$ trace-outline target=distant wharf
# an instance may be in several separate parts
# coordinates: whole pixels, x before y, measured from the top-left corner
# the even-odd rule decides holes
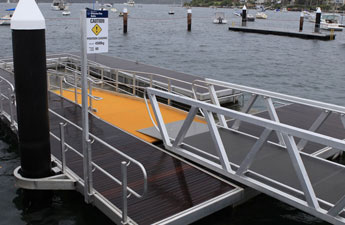
[[[176,73],[181,80],[176,79],[175,72],[112,57],[97,55],[97,62],[89,59],[90,83],[89,89],[90,125],[91,141],[88,147],[92,149],[92,164],[90,169],[92,178],[90,197],[85,191],[84,172],[87,165],[83,165],[83,153],[81,145],[81,109],[78,98],[79,91],[80,64],[79,57],[74,54],[51,55],[47,58],[49,82],[49,109],[52,156],[57,176],[45,179],[26,179],[16,173],[17,185],[23,188],[34,189],[42,189],[77,190],[116,223],[126,220],[130,224],[183,224],[192,222],[230,205],[237,205],[259,192],[264,193],[326,221],[336,224],[345,224],[344,210],[345,200],[345,166],[324,159],[341,154],[345,149],[345,108],[329,104],[219,81],[194,77],[181,73]],[[152,118],[158,130],[151,125],[139,131],[160,141],[153,145],[113,125],[97,115],[97,109],[93,106],[94,101],[102,101],[101,97],[93,94],[92,89],[100,89],[112,92],[116,95],[120,93],[140,97],[148,96],[153,114]],[[15,98],[12,91],[13,77],[11,59],[0,60],[1,73],[1,119],[16,131]],[[167,107],[178,105],[189,106],[184,119],[167,123],[161,109],[163,103]],[[248,95],[241,112],[231,110],[220,105],[220,99],[238,100],[244,94]],[[265,111],[254,114],[249,114],[257,99],[262,99],[266,107]],[[76,93],[67,99],[64,93]],[[148,112],[139,111],[138,116]],[[126,107],[125,103],[118,107]]]
[[[334,34],[330,34],[312,33],[302,32],[292,31],[280,30],[276,29],[260,28],[244,27],[240,26],[236,26],[232,27],[229,27],[229,30],[232,31],[240,32],[255,33],[269,35],[274,35],[292,37],[306,39],[322,40],[325,41],[334,40],[336,35]]]

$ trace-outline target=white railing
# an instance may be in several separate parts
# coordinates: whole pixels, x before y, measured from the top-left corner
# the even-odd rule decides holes
[[[91,165],[87,165],[83,164],[84,176],[87,176],[87,179],[83,179],[90,182],[84,182],[84,184],[88,193],[84,193],[85,199],[89,202],[89,197],[93,195],[93,184],[92,173],[94,172],[94,168],[98,170],[114,182],[122,186],[122,221],[125,225],[128,219],[127,212],[127,199],[132,195],[138,198],[143,198],[147,191],[147,182],[148,182],[146,169],[141,163],[126,154],[115,148],[96,136],[90,133],[90,137],[94,140],[88,142],[88,152],[91,152],[91,146],[95,141],[99,143],[110,151],[115,153],[119,156],[125,158],[126,161],[121,161],[121,173],[122,177],[121,182],[119,179],[112,175],[96,163],[92,161],[92,155],[91,158]],[[77,125],[71,121],[63,117],[57,113],[52,110],[49,110],[50,112],[65,122],[60,122],[60,138],[53,134],[51,135],[59,141],[60,141],[61,149],[61,158],[62,172],[66,172],[67,163],[66,158],[66,153],[69,149],[82,158],[84,158],[83,154],[78,151],[74,148],[65,142],[65,128],[68,124],[82,132],[82,128]],[[135,165],[141,170],[143,177],[143,190],[141,194],[138,193],[128,186],[127,179],[127,167],[131,164]],[[86,171],[89,174],[85,174]]]
[[[15,118],[14,113],[15,115],[15,109],[16,105],[15,96],[14,87],[11,82],[10,82],[6,79],[0,76],[0,114],[7,117],[7,118],[10,122],[10,125],[13,130],[15,126]],[[4,101],[7,101],[9,104],[9,115],[4,109]]]
[[[88,140],[88,152],[91,152],[91,146],[95,141],[100,144],[105,148],[126,160],[121,162],[121,180],[112,175],[91,159],[91,165],[87,165],[83,163],[84,172],[87,171],[87,174],[84,173],[84,186],[88,193],[84,193],[85,201],[90,202],[90,197],[94,194],[92,174],[95,170],[98,170],[113,181],[122,187],[122,221],[125,225],[128,221],[127,208],[127,199],[132,195],[138,198],[143,198],[146,193],[148,188],[147,185],[148,181],[146,169],[141,163],[107,143],[98,137],[90,133],[90,137],[94,140]],[[10,122],[12,129],[15,129],[16,119],[14,115],[14,111],[16,106],[14,87],[11,82],[0,76],[0,115],[5,115]],[[65,128],[68,124],[82,132],[82,128],[49,108],[49,112],[63,121],[60,124],[60,137],[59,137],[51,132],[49,134],[60,142],[61,152],[61,169],[63,173],[66,173],[67,163],[66,156],[66,152],[70,150],[82,158],[84,158],[84,155],[68,144],[65,140]],[[127,177],[127,167],[131,165],[131,164],[136,165],[142,173],[143,179],[143,190],[140,194],[132,188],[128,186]],[[3,106],[4,101],[9,101],[9,114]],[[8,86],[7,91],[7,95],[3,90],[4,83]],[[85,182],[86,179],[90,182]]]
[[[228,177],[258,190],[332,223],[345,223],[345,219],[337,215],[343,210],[345,203],[345,196],[340,199],[335,205],[324,201],[316,196],[301,156],[302,155],[307,155],[299,150],[294,138],[298,138],[345,151],[345,141],[317,133],[316,132],[295,127],[272,120],[262,118],[252,115],[222,107],[216,104],[211,104],[182,96],[180,96],[148,87],[147,92],[149,96],[158,125],[159,131],[166,149],[209,168]],[[273,131],[281,135],[284,145],[278,145],[286,149],[301,187],[301,190],[291,187],[251,170],[250,167],[259,152],[267,141],[269,136]],[[260,136],[240,163],[235,163],[229,158],[220,135],[218,127],[214,119],[213,114],[231,118],[264,128]],[[157,101],[157,97],[167,98],[190,106],[191,107],[187,116],[175,139],[170,137],[165,124]],[[185,136],[193,121],[199,109],[204,113],[212,141],[217,155],[211,155],[184,142]],[[263,180],[304,195],[305,200],[296,197],[290,193],[281,190],[274,186],[267,185]],[[234,128],[222,127],[227,131],[242,134]],[[325,203],[330,209],[324,209],[320,207],[319,202]],[[259,180],[247,175],[250,174],[256,174]]]
[[[108,67],[92,61],[88,61],[88,74],[91,75],[98,76],[101,82],[107,83],[106,82],[115,84],[115,90],[118,91],[119,85],[132,86],[132,93],[134,96],[136,91],[142,89],[142,87],[151,87],[160,88],[172,93],[178,93],[187,96],[192,97],[193,95],[192,87],[196,86],[204,91],[196,93],[200,99],[205,101],[209,100],[209,95],[207,86],[200,85],[194,84],[190,82],[159,74],[147,72],[144,72]],[[50,64],[56,64],[56,69],[61,68],[65,68],[66,72],[72,69],[75,71],[79,71],[80,63],[80,59],[74,56],[70,55],[68,57],[47,59]],[[227,89],[217,91],[217,94],[222,96],[237,98],[241,93],[235,93],[231,90]],[[130,84],[123,82],[119,82],[120,73],[121,74],[126,76],[121,76],[130,78],[132,83]],[[105,75],[106,74],[115,74],[115,79]],[[146,85],[141,85],[138,83],[143,83]],[[168,100],[168,104],[170,105],[170,100]],[[70,67],[73,66],[74,68]]]

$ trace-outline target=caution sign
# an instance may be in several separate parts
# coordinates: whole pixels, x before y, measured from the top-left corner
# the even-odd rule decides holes
[[[108,52],[108,11],[98,10],[87,9],[86,12],[86,27],[87,33],[86,31],[87,39],[87,52],[88,54],[93,53],[101,53]]]

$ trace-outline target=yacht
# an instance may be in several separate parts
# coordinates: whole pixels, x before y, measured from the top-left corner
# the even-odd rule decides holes
[[[64,1],[65,0],[53,0],[52,4],[51,5],[51,9],[57,11],[64,10],[68,10],[67,2],[66,4]]]

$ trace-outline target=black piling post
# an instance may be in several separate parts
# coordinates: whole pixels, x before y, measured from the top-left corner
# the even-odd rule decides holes
[[[127,29],[128,17],[128,12],[127,8],[124,8],[123,11],[123,33],[127,33]]]
[[[21,160],[21,176],[29,178],[39,178],[46,177],[51,175],[51,161],[48,107],[47,82],[46,61],[45,34],[45,20],[38,7],[35,0],[20,0],[17,6],[11,21],[14,69],[15,88],[17,108],[19,147]]]
[[[242,26],[246,26],[247,18],[247,9],[245,5],[244,4],[242,11]]]
[[[319,7],[318,6],[316,14],[315,27],[314,31],[315,33],[319,33],[320,31],[321,14],[321,8]]]
[[[300,23],[299,28],[299,32],[302,32],[303,30],[304,16],[304,14],[302,10],[300,17]]]
[[[187,11],[187,30],[190,31],[191,31],[192,19],[192,11],[193,10],[189,9]]]

